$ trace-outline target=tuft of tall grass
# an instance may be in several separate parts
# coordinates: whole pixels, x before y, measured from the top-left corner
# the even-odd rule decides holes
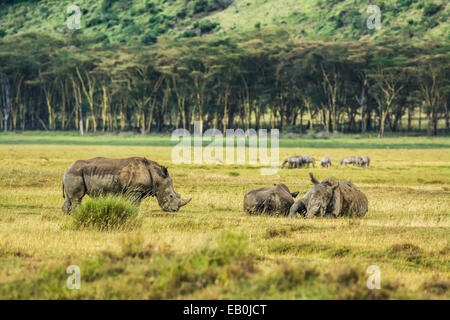
[[[118,230],[125,231],[133,230],[140,227],[142,222],[141,216],[139,214],[139,208],[129,200],[121,196],[118,197],[110,195],[106,196],[86,199],[75,211],[72,217],[73,221],[73,227],[76,229],[95,229],[101,231]]]

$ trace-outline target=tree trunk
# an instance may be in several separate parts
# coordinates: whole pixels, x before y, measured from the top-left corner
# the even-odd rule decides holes
[[[431,113],[427,112],[427,136],[430,137],[432,132],[431,127],[432,127],[432,123],[430,114]]]
[[[108,96],[106,84],[102,86],[103,97],[103,101],[102,116],[103,126],[102,131],[105,132],[107,124],[107,118],[108,100]]]
[[[5,134],[8,130],[8,121],[10,114],[11,109],[10,94],[10,85],[8,80],[4,78],[2,80],[3,102],[4,129]]]
[[[410,106],[408,109],[408,114],[407,127],[407,131],[410,132],[412,128],[411,126],[412,122],[412,116],[414,108],[415,107]]]
[[[379,128],[379,132],[378,137],[381,138],[384,136],[385,125],[385,121],[388,114],[387,111],[381,111],[380,124]]]
[[[421,130],[421,126],[422,118],[421,119],[422,111],[422,104],[420,104],[419,111],[419,131]]]
[[[436,136],[437,136],[438,132],[437,128],[438,126],[438,117],[436,113],[434,113],[433,116],[432,120],[433,122],[433,135]]]
[[[365,80],[364,79],[361,92],[361,96],[359,99],[356,95],[355,98],[356,102],[357,101],[361,108],[361,134],[364,135],[365,133],[366,128],[365,127],[365,111],[364,107],[365,89],[367,81]]]
[[[78,111],[79,119],[79,128],[81,136],[84,136],[84,125],[81,102],[80,103],[79,99],[76,99],[76,106]]]
[[[445,130],[448,135],[449,132],[449,113],[447,100],[444,101],[445,118]]]

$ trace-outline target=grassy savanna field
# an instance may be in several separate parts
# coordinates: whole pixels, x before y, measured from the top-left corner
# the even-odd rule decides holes
[[[70,135],[13,135],[0,136],[0,298],[7,299],[51,298],[200,299],[232,298],[253,299],[397,299],[426,298],[449,299],[450,273],[450,139],[444,137],[432,139],[413,137],[377,139],[373,138],[305,139],[280,140],[280,163],[287,155],[310,154],[318,160],[327,155],[333,159],[333,168],[281,170],[274,176],[262,176],[258,167],[247,165],[174,165],[171,161],[170,137],[78,137]],[[131,231],[115,231],[77,230],[71,227],[71,217],[63,215],[60,208],[63,202],[61,182],[64,172],[73,161],[97,156],[118,157],[144,156],[168,167],[176,191],[194,199],[177,213],[162,212],[154,198],[145,199],[140,208],[142,227]],[[311,170],[319,180],[329,177],[352,180],[369,198],[369,211],[363,219],[288,219],[283,217],[247,216],[242,209],[243,195],[248,190],[275,183],[284,183],[292,190],[303,194],[313,186],[307,176]],[[370,168],[338,168],[337,163],[347,155],[369,155],[373,161]],[[66,289],[66,267],[77,264],[81,270],[81,290]],[[370,290],[366,288],[367,268],[371,265],[379,266],[381,273],[381,290]]]

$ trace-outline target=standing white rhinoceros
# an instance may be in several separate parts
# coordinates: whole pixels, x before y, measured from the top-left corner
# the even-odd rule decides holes
[[[178,193],[174,191],[171,178],[166,167],[160,165],[156,162],[140,157],[135,157],[124,159],[118,159],[98,157],[92,159],[75,161],[67,170],[64,175],[63,182],[63,197],[66,199],[62,207],[63,213],[68,214],[81,203],[82,198],[86,195],[95,196],[110,194],[123,195],[139,204],[142,199],[151,196],[156,196],[159,206],[165,211],[177,211],[183,206],[187,204],[191,199],[183,200]]]

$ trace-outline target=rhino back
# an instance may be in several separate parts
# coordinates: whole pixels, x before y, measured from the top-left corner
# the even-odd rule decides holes
[[[342,203],[341,215],[363,217],[367,213],[368,209],[368,200],[364,193],[361,191],[353,184],[349,181],[339,181],[339,188],[343,200]]]
[[[85,184],[87,193],[92,195],[110,193],[124,193],[133,189],[139,190],[151,186],[151,177],[144,163],[144,158],[133,157],[125,159],[101,158],[95,158],[87,160],[80,160],[75,162],[68,170],[68,175],[82,176]]]

